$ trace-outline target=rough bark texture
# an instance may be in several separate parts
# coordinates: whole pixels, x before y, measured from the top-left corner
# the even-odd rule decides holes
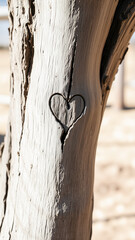
[[[94,165],[97,142],[103,112],[110,88],[119,64],[122,60],[130,38],[135,28],[135,1],[128,0],[72,0],[40,1],[28,0],[23,1],[8,0],[9,5],[11,64],[11,101],[9,122],[3,155],[0,165],[0,239],[7,240],[36,240],[40,239],[51,240],[91,240],[93,197]]]

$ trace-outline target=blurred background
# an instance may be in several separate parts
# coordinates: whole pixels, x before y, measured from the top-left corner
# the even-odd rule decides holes
[[[3,141],[6,130],[7,119],[8,115],[9,105],[9,86],[10,70],[9,55],[8,44],[9,44],[8,29],[9,25],[8,20],[8,16],[7,18],[8,13],[7,4],[5,0],[0,0],[0,142],[2,142]]]
[[[93,221],[93,235],[92,240],[135,240],[135,60],[134,62],[135,54],[135,33],[130,41],[129,50],[122,65],[120,65],[118,73],[113,84],[111,92],[106,109],[101,128],[99,139],[96,159],[95,182],[95,189]],[[8,23],[6,1],[4,0],[0,0],[0,142],[2,142],[4,138],[8,116],[9,104],[9,89],[10,67],[8,44]]]

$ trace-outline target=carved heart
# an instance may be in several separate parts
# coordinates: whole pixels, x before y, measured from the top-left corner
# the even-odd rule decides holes
[[[74,95],[70,98],[69,99],[65,98],[62,94],[58,93],[56,93],[52,95],[49,100],[49,106],[51,111],[55,118],[63,128],[66,131],[81,117],[84,112],[85,108],[85,102],[84,97],[78,94]]]

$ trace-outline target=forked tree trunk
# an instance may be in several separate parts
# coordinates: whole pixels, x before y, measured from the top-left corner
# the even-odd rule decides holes
[[[11,102],[8,128],[3,155],[0,165],[0,240],[7,240],[87,240],[91,239],[93,196],[94,165],[98,134],[108,94],[117,69],[122,59],[135,26],[135,0],[57,0],[53,1],[49,0],[26,0],[22,1],[8,0],[9,9],[11,54]]]

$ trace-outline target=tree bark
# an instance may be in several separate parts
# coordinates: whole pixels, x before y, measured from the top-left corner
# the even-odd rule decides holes
[[[0,239],[9,240],[36,240],[40,239],[51,240],[87,240],[91,239],[93,199],[94,165],[97,142],[100,126],[108,95],[118,66],[122,60],[130,38],[135,28],[135,0],[85,0],[81,1],[77,0],[36,1],[32,0],[18,1],[8,0],[9,9],[10,31],[11,66],[11,99],[9,121],[4,150],[0,166]]]

